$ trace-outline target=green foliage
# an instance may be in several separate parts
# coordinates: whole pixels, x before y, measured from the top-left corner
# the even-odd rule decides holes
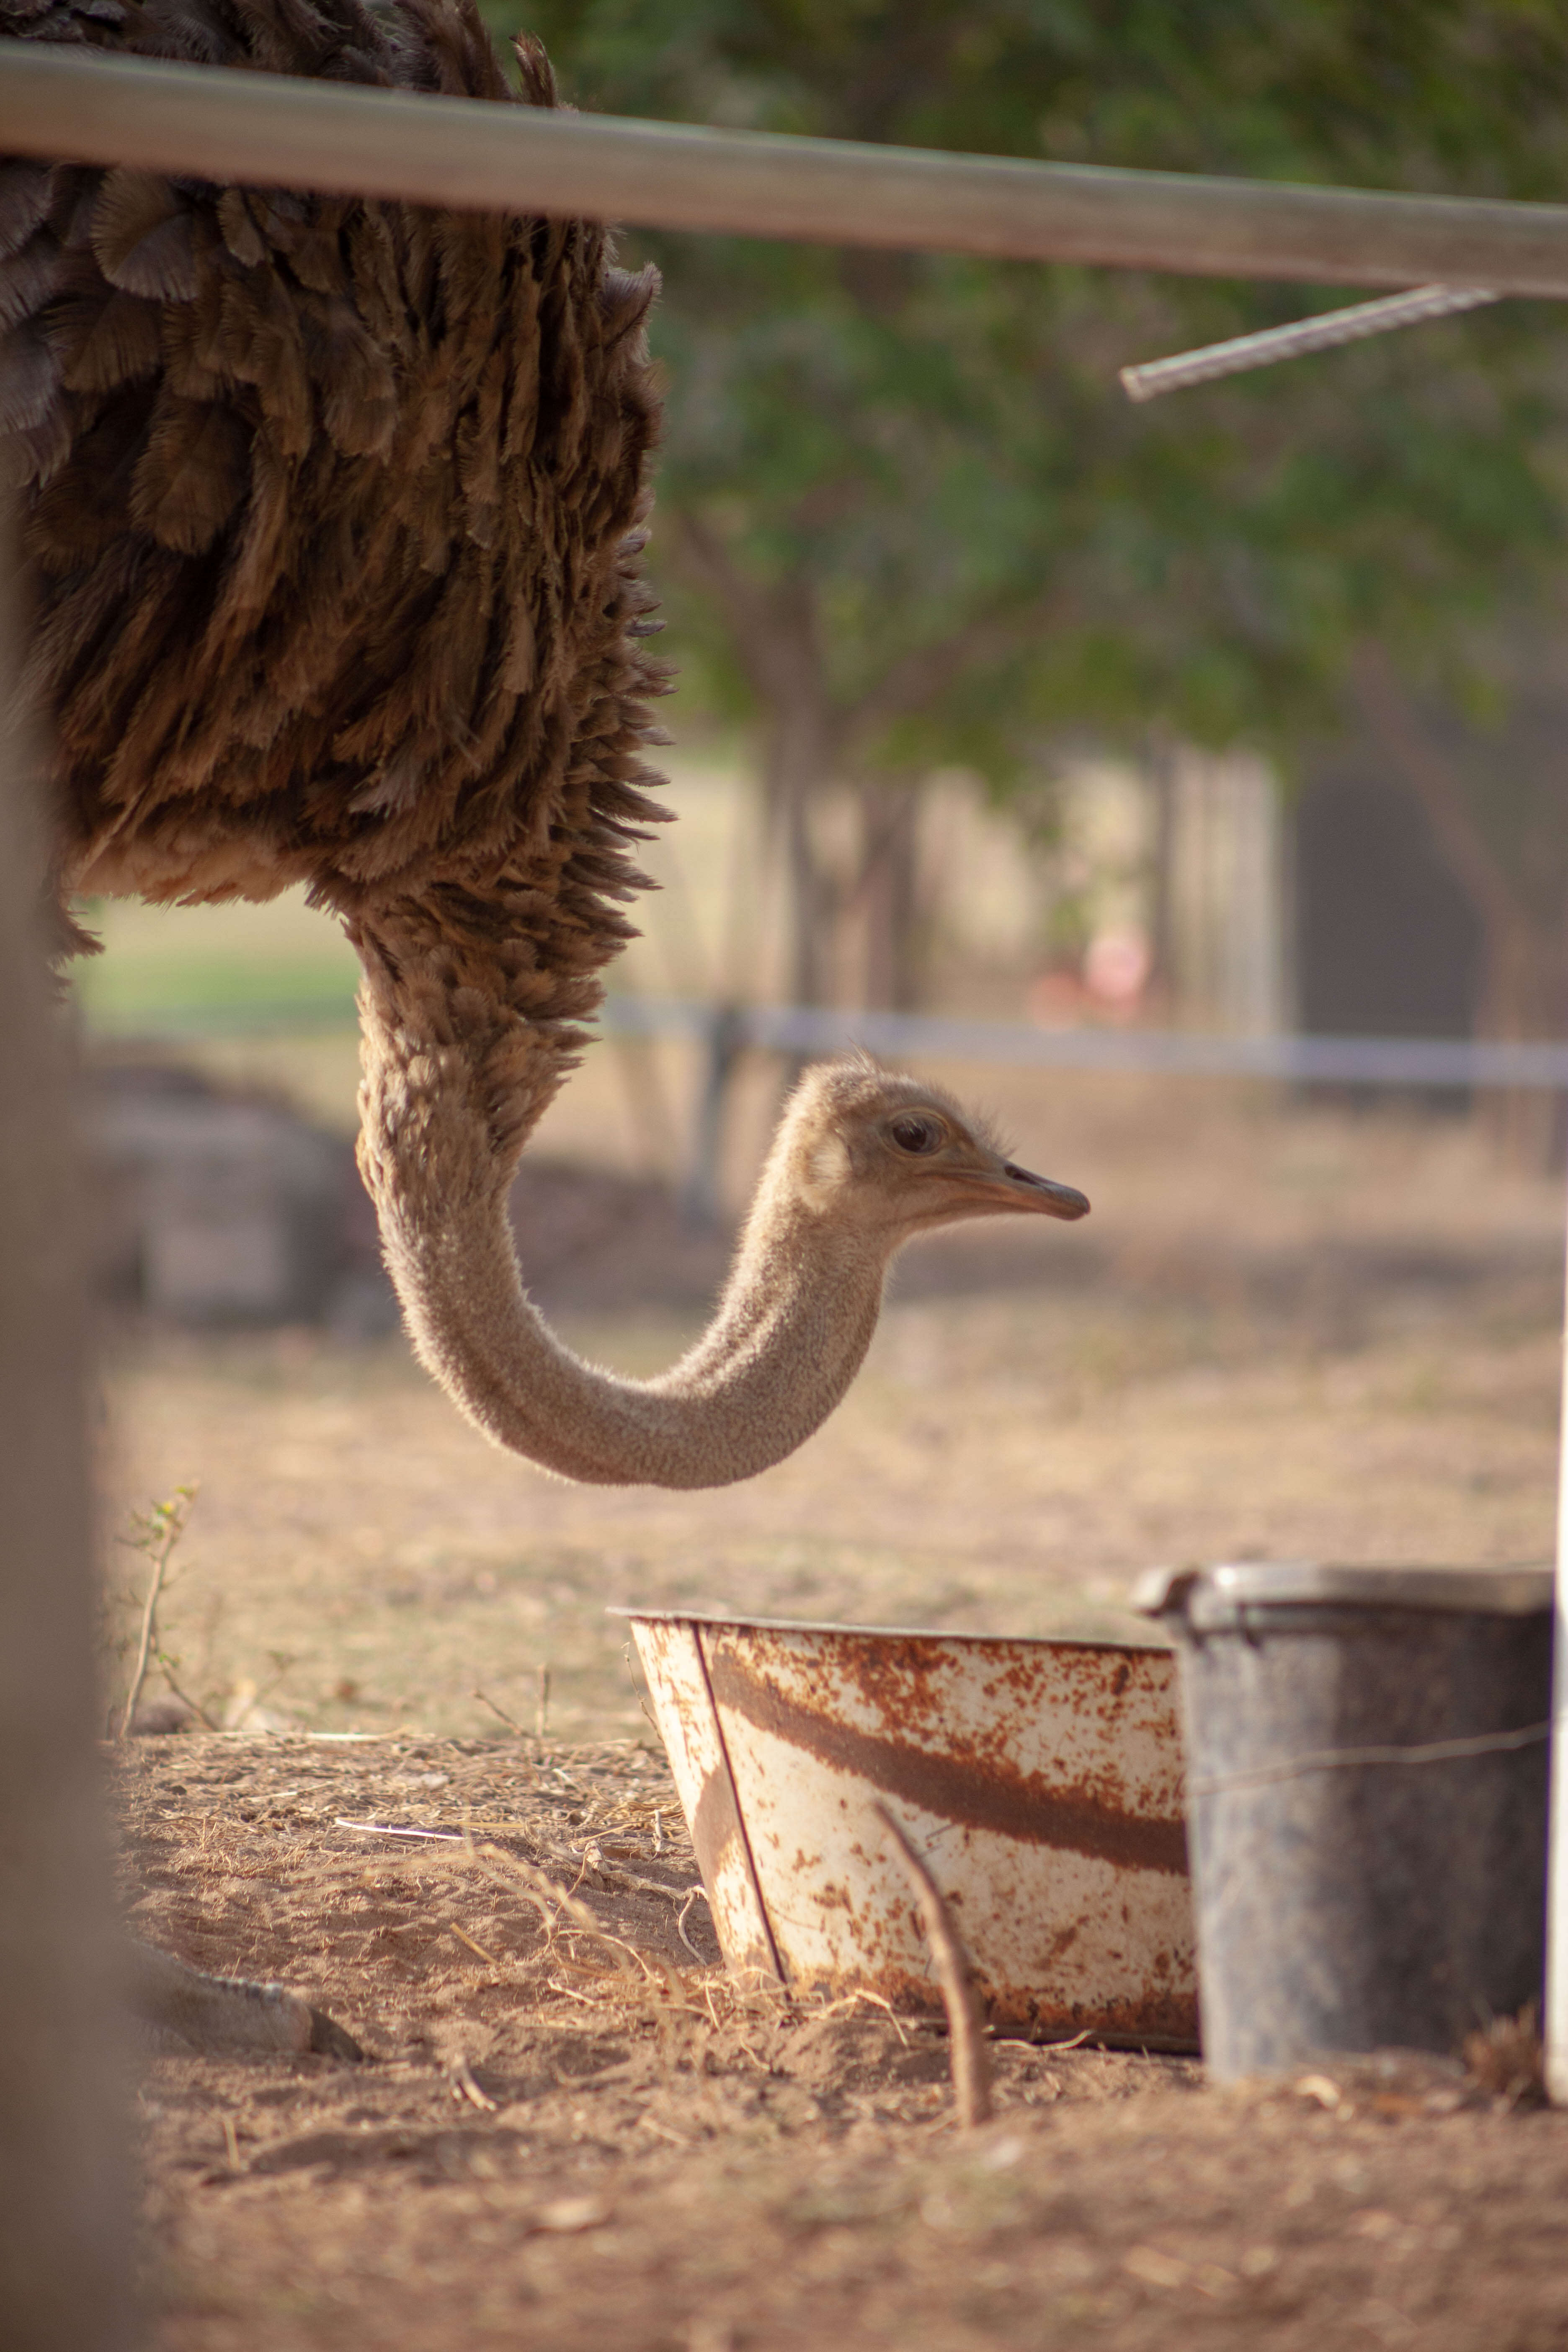
[[[1555,450],[1563,417],[1546,305],[1521,305],[1131,410],[1114,379],[1123,361],[1300,313],[1302,290],[693,237],[647,237],[667,285],[655,331],[672,392],[660,496],[668,518],[698,517],[744,579],[804,612],[848,768],[966,760],[1003,782],[1041,729],[1070,722],[1138,731],[1156,718],[1211,743],[1242,733],[1279,747],[1331,716],[1348,649],[1373,631],[1410,659],[1435,653],[1559,551],[1563,520]],[[551,49],[567,95],[595,109],[844,137],[1153,167],[1538,196],[1561,193],[1568,152],[1568,26],[1551,5],[1431,0],[1418,9],[1330,0],[543,0],[526,13]],[[683,667],[732,716],[769,702],[731,601],[670,563]]]
[[[1561,12],[1547,0],[1426,0],[1417,8],[1356,0],[540,0],[527,20],[544,38],[572,95],[599,110],[847,138],[1188,171],[1438,187],[1529,198],[1559,194],[1568,71]],[[500,0],[491,20],[510,26],[512,0]]]

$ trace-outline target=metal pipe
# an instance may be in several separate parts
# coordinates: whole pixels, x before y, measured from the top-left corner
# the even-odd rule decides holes
[[[604,1003],[601,1025],[606,1034],[627,1038],[678,1036],[701,1045],[709,1087],[699,1118],[713,1121],[735,1055],[752,1047],[791,1055],[834,1052],[861,1045],[872,1053],[1027,1066],[1422,1089],[1500,1088],[1568,1092],[1568,1042],[1280,1034],[1260,1036],[1086,1026],[1050,1030],[1032,1024],[784,1005],[716,1006],[700,1001],[613,993]],[[352,990],[304,1000],[170,1005],[117,1015],[89,1003],[88,1031],[92,1037],[165,1041],[195,1037],[281,1035],[353,1027],[356,1015]],[[698,1134],[711,1137],[717,1127],[702,1124]]]
[[[1553,1042],[1340,1036],[1286,1034],[1255,1036],[1087,1027],[1053,1030],[1025,1024],[816,1007],[755,1005],[727,1008],[727,1051],[747,1046],[790,1055],[825,1054],[861,1046],[877,1055],[1063,1069],[1419,1089],[1514,1088],[1568,1091],[1568,1045]],[[610,996],[603,1008],[605,1027],[627,1034],[682,1035],[707,1041],[712,1036],[713,1008],[689,1001]]]
[[[1131,400],[1141,404],[1167,393],[1494,303],[1501,298],[1493,290],[1432,284],[1371,302],[1351,306],[1157,360],[1121,368],[1119,379]]]
[[[1055,164],[579,115],[104,55],[92,49],[0,42],[0,152],[445,205],[602,218],[647,226],[1173,271],[1405,288],[1428,279],[1487,287],[1500,293],[1568,298],[1568,206],[1405,194]]]

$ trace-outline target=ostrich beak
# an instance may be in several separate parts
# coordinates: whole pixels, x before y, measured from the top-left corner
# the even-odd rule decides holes
[[[1077,1221],[1089,1213],[1090,1203],[1083,1192],[1006,1162],[994,1174],[987,1173],[973,1180],[976,1189],[985,1194],[988,1205],[994,1209],[1044,1214],[1066,1221]]]

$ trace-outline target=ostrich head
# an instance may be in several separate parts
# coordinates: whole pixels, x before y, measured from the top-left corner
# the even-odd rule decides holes
[[[858,1055],[810,1068],[800,1081],[785,1114],[752,1219],[777,1215],[781,1192],[792,1192],[802,1207],[886,1257],[910,1238],[956,1222],[999,1213],[1042,1214],[1070,1222],[1088,1214],[1090,1203],[1081,1192],[1016,1166],[999,1145],[987,1122],[964,1110],[943,1090]]]

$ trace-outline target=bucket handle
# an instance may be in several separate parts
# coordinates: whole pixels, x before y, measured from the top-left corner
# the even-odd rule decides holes
[[[1521,1749],[1548,1740],[1552,1727],[1549,1720],[1511,1731],[1405,1747],[1375,1746],[1310,1752],[1297,1758],[1233,1772],[1191,1779],[1187,1785],[1188,1796],[1196,1798],[1281,1781],[1318,1770],[1369,1766],[1424,1765]]]

